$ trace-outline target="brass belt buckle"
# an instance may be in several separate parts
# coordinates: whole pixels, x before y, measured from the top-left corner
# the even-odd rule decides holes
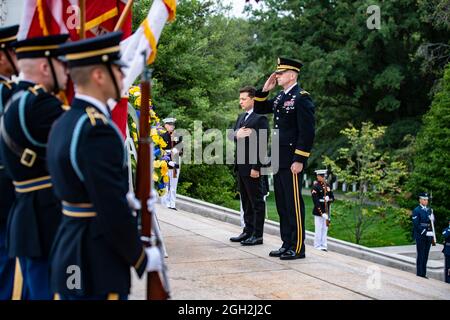
[[[28,167],[32,167],[36,159],[37,155],[33,150],[26,148],[22,154],[20,161],[23,165]]]

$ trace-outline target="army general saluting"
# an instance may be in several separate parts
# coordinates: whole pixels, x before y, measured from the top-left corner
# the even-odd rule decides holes
[[[110,118],[110,110],[107,104],[109,99],[119,100],[121,96],[123,75],[119,44],[122,36],[122,32],[114,32],[103,36],[66,44],[63,48],[72,79],[75,85],[76,94],[70,110],[56,122],[50,134],[49,141],[48,158],[49,168],[57,197],[62,201],[63,217],[53,247],[51,259],[51,288],[64,300],[83,300],[126,299],[130,288],[130,267],[134,267],[140,277],[146,271],[158,271],[161,267],[161,257],[156,246],[145,250],[140,240],[135,217],[131,213],[126,197],[128,186],[126,156],[123,141],[120,133]],[[71,284],[69,277],[72,276],[81,278]]]
[[[297,81],[298,75],[303,64],[299,61],[291,59],[279,58],[276,71],[267,80],[262,90],[257,91],[255,98],[254,112],[263,114],[274,113],[274,126],[273,137],[279,134],[279,170],[274,176],[274,185],[277,210],[280,218],[280,231],[283,244],[281,248],[270,252],[270,256],[279,257],[284,260],[305,258],[305,206],[301,195],[302,179],[301,173],[304,169],[311,150],[315,133],[314,105],[308,93],[299,87]],[[273,99],[268,99],[269,93],[277,84],[284,89]],[[272,163],[272,167],[277,166]]]

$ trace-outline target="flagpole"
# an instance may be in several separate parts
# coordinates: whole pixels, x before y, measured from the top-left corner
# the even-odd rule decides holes
[[[114,29],[114,31],[118,31],[122,29],[124,23],[126,18],[130,12],[133,4],[133,0],[128,0],[128,1],[122,12],[120,17]]]
[[[80,25],[79,36],[80,40],[83,39],[85,39],[86,35],[85,36],[86,30],[85,31],[86,21],[86,0],[80,0]]]

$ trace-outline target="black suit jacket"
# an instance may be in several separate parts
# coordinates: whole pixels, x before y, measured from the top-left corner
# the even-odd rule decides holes
[[[251,169],[260,170],[262,163],[259,154],[260,145],[262,142],[260,139],[261,129],[267,130],[267,136],[266,144],[268,147],[269,128],[268,119],[264,116],[252,112],[244,122],[245,112],[239,115],[234,126],[234,137],[236,154],[235,155],[235,171],[237,171],[240,176],[250,176]],[[237,145],[240,141],[236,138],[236,132],[242,127],[250,128],[255,130],[250,137],[243,138],[244,154],[237,154],[240,150]],[[256,143],[256,149],[255,146],[250,147],[250,143]],[[256,154],[249,154],[253,151],[256,151]],[[242,156],[242,161],[238,161]]]

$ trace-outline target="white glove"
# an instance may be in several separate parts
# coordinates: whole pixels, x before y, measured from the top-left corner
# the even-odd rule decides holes
[[[430,221],[433,222],[435,221],[435,218],[433,213],[431,213],[431,215],[429,217]]]
[[[169,161],[168,164],[169,166],[173,167],[177,164],[173,161]]]
[[[328,215],[326,214],[322,214],[322,217],[326,220],[328,220]]]
[[[126,198],[128,202],[129,207],[134,210],[140,210],[141,208],[141,204],[139,200],[140,199],[137,199],[134,193],[134,192],[129,191],[126,195]]]
[[[172,154],[176,155],[177,153],[178,155],[179,151],[175,146],[173,149],[172,147]]]
[[[330,199],[329,196],[325,196],[324,199],[327,203]]]
[[[147,201],[147,208],[149,212],[155,212],[155,205],[158,201],[158,193],[153,189],[152,188],[151,196]]]
[[[431,231],[427,231],[426,234],[426,236],[430,237],[434,237],[434,233]]]
[[[158,271],[156,272],[162,271],[162,264],[160,250],[156,247],[150,247],[145,249],[145,250],[147,257],[147,263],[146,270],[149,272]]]

